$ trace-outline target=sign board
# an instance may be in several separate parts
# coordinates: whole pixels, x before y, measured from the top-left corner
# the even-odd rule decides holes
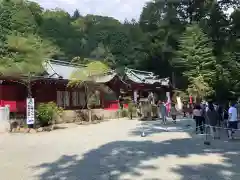
[[[34,98],[27,98],[27,120],[26,120],[28,125],[30,125],[34,124],[35,116],[34,110],[35,112],[34,107]]]

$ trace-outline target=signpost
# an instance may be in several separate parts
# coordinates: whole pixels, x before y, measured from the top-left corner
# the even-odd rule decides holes
[[[27,98],[27,120],[26,120],[28,125],[33,125],[35,121],[34,105],[34,98]]]

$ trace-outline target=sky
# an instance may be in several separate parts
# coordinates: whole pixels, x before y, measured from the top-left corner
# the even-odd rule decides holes
[[[37,2],[44,8],[49,9],[60,8],[65,10],[69,12],[69,13],[73,13],[75,9],[78,9],[82,15],[91,14],[107,16],[113,17],[121,21],[123,21],[126,19],[130,20],[134,18],[138,20],[140,16],[143,7],[148,0],[31,0]]]

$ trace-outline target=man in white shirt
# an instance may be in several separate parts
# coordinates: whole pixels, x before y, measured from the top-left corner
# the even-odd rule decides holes
[[[234,130],[237,130],[238,129],[238,125],[237,112],[237,108],[235,107],[235,103],[231,103],[231,106],[228,111],[229,116],[228,123],[228,134],[230,139],[233,139]]]

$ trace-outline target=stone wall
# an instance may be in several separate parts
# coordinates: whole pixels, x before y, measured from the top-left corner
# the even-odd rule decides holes
[[[66,123],[71,123],[84,121],[88,121],[88,110],[85,109],[81,110],[64,110],[60,118],[60,116],[55,117],[55,123],[59,124]],[[92,121],[97,120],[110,119],[114,119],[118,118],[118,114],[119,114],[117,110],[112,110],[112,111],[101,109],[92,109]],[[22,127],[25,126],[25,121],[27,120],[20,118],[13,118],[15,119],[10,119],[10,121],[9,122],[0,124],[0,132],[3,131],[8,131],[11,129],[16,128],[20,126]]]
[[[88,110],[84,109],[82,110],[67,110],[63,111],[62,115],[55,118],[56,119],[56,123],[68,123],[84,121],[88,121]],[[98,120],[109,119],[113,119],[118,118],[118,114],[116,109],[116,111],[112,110],[112,111],[101,109],[93,109],[91,110],[92,114],[92,120]]]

